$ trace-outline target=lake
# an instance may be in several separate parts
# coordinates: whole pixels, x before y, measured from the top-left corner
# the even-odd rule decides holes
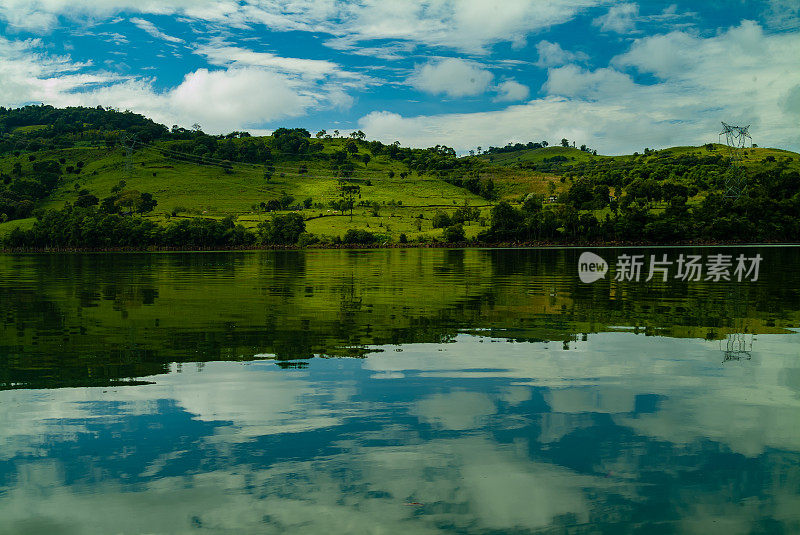
[[[608,262],[611,271],[591,284],[579,280],[579,249],[517,250],[435,249],[265,251],[261,252],[0,255],[0,534],[279,533],[775,533],[800,532],[800,251],[791,247],[725,248],[590,249]],[[700,256],[705,270],[698,281],[678,277],[678,256]],[[620,258],[642,255],[641,280],[621,275]],[[731,260],[724,277],[709,277],[714,255]],[[652,255],[666,267],[647,282]],[[738,256],[750,262],[736,273]]]

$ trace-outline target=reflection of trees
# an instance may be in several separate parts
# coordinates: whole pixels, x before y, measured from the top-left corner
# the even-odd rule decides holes
[[[63,383],[76,384],[82,366],[87,384],[100,378],[138,377],[166,370],[170,362],[253,359],[254,355],[273,355],[282,362],[310,358],[315,355],[364,357],[375,345],[426,342],[449,342],[459,333],[479,332],[520,341],[553,340],[570,342],[579,333],[606,331],[612,326],[632,327],[645,334],[723,338],[729,333],[779,332],[782,326],[796,326],[800,312],[800,275],[788,269],[799,252],[779,249],[761,251],[773,271],[756,284],[738,285],[744,310],[731,310],[729,287],[723,284],[681,283],[619,283],[604,279],[590,285],[581,284],[575,272],[580,249],[457,250],[291,251],[244,253],[19,256],[0,258],[26,284],[0,281],[0,373],[7,384],[19,380],[58,384],[64,368]],[[734,321],[746,319],[746,329],[737,327]]]

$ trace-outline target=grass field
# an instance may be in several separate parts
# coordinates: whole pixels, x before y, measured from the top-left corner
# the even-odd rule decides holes
[[[411,240],[429,240],[441,237],[443,229],[432,229],[431,220],[437,209],[450,213],[464,204],[479,208],[482,221],[465,225],[466,237],[476,236],[488,219],[492,202],[434,176],[412,172],[405,164],[382,155],[373,155],[368,164],[358,161],[351,181],[360,186],[360,196],[356,202],[370,205],[355,207],[352,218],[330,209],[330,202],[339,199],[338,179],[327,160],[284,160],[274,164],[274,174],[267,180],[263,165],[234,163],[230,174],[218,165],[202,165],[177,158],[166,143],[140,147],[129,162],[122,147],[91,146],[87,141],[86,146],[34,153],[37,160],[57,159],[65,169],[83,164],[80,173],[64,173],[55,191],[38,207],[57,209],[76,200],[80,190],[87,190],[101,199],[112,195],[112,189],[125,180],[125,188],[151,193],[159,204],[147,218],[162,224],[171,219],[175,211],[182,217],[232,217],[249,229],[272,215],[259,211],[259,204],[288,195],[298,203],[311,198],[312,208],[302,210],[309,232],[322,236],[338,236],[352,228],[364,229],[396,240],[401,232]],[[652,152],[648,155],[598,156],[570,147],[550,147],[476,157],[480,162],[478,177],[493,180],[498,199],[520,202],[530,193],[548,195],[565,192],[573,182],[567,177],[538,171],[525,164],[542,164],[547,157],[562,156],[567,158],[566,165],[589,161],[650,161],[668,156],[727,154],[724,145],[694,147],[675,147]],[[782,165],[800,169],[798,154],[778,149],[754,148],[744,151],[744,165],[757,165],[770,156]],[[0,172],[11,173],[16,162],[25,170],[31,169],[30,153],[0,158]],[[0,237],[15,228],[32,228],[34,218],[0,223]],[[323,152],[330,153],[344,148],[346,139],[325,139]],[[408,172],[409,176],[400,179],[400,172]],[[361,145],[360,154],[369,152]],[[39,125],[24,128],[35,130]]]

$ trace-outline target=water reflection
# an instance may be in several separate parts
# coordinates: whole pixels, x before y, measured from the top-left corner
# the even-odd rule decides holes
[[[578,282],[575,265],[579,251],[419,250],[193,254],[0,256],[0,477],[0,533],[433,533],[625,532],[734,533],[800,531],[800,374],[798,249],[762,249],[764,279],[754,284]]]
[[[511,343],[490,337],[460,335],[451,343],[383,346],[364,359],[313,359],[305,369],[285,370],[268,361],[171,366],[170,373],[147,378],[150,386],[8,391],[0,393],[0,424],[6,432],[0,439],[0,514],[9,533],[187,533],[200,528],[213,532],[303,533],[460,532],[563,530],[616,533],[630,530],[700,533],[752,531],[789,532],[800,530],[800,432],[794,424],[800,411],[800,366],[795,335],[762,335],[747,367],[723,367],[717,358],[718,341],[648,337],[631,333],[600,333],[572,342],[568,352],[558,343]]]
[[[262,353],[290,362],[319,355],[365,357],[376,344],[443,343],[462,333],[487,333],[519,341],[558,340],[564,349],[587,333],[630,329],[652,335],[723,340],[732,333],[780,333],[800,323],[800,275],[794,269],[800,255],[796,248],[763,248],[762,279],[756,283],[691,283],[681,282],[622,283],[604,279],[590,285],[579,282],[576,271],[579,250],[436,250],[288,251],[249,253],[48,255],[0,256],[0,388],[111,385],[166,371],[170,362],[251,359]]]

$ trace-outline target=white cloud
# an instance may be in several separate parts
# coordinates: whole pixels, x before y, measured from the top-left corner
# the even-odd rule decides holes
[[[183,43],[184,40],[167,34],[158,29],[154,24],[149,21],[139,18],[130,18],[131,22],[144,31],[153,37],[173,43]]]
[[[798,79],[786,74],[800,71],[800,37],[796,34],[765,34],[756,23],[747,21],[708,39],[679,32],[635,40],[628,52],[613,59],[609,67],[589,71],[572,65],[551,69],[544,87],[549,96],[493,112],[407,117],[385,111],[369,113],[358,124],[367,134],[390,142],[396,140],[422,147],[444,142],[462,152],[481,144],[503,145],[510,141],[566,138],[577,140],[608,154],[628,153],[641,148],[703,143],[716,140],[720,121],[749,124],[756,144],[800,150],[800,134],[795,106]],[[638,84],[622,69],[631,68],[658,76],[660,82],[650,85]],[[663,46],[669,51],[663,55],[652,52]]]
[[[679,74],[691,68],[691,64],[697,61],[697,57],[693,48],[701,43],[699,39],[686,33],[678,31],[663,35],[658,35],[636,40],[628,52],[614,59],[614,64],[621,66],[632,66],[643,72],[648,72],[664,78]]]
[[[601,31],[607,32],[628,33],[634,30],[639,9],[637,4],[633,3],[622,3],[624,4],[613,5],[606,14],[599,17],[593,21],[593,25],[600,27]]]
[[[363,74],[343,69],[339,64],[330,61],[278,56],[267,52],[258,52],[240,47],[230,45],[219,40],[212,40],[208,43],[197,46],[194,52],[205,57],[210,64],[229,68],[255,68],[277,73],[295,81],[296,85],[311,88],[317,87],[316,92],[321,92],[320,100],[325,100],[330,107],[341,109],[347,109],[352,106],[354,100],[347,90],[361,90],[379,82],[375,79]]]
[[[41,52],[42,44],[37,38],[23,41],[9,41],[0,35],[0,94],[6,106],[31,102],[50,102],[54,96],[82,88],[122,80],[119,76],[100,71],[92,74],[87,74],[80,72],[92,64],[73,62],[69,56],[48,55]]]
[[[160,123],[188,125],[198,122],[209,132],[221,132],[260,126],[273,120],[303,115],[311,109],[324,108],[347,108],[353,103],[347,89],[364,87],[368,79],[357,74],[342,71],[337,65],[329,62],[280,57],[269,54],[259,54],[239,48],[230,48],[231,60],[226,63],[210,48],[203,50],[213,63],[225,68],[213,70],[199,69],[187,74],[179,85],[167,90],[155,90],[151,79],[122,76],[101,71],[85,72],[92,64],[73,62],[69,56],[46,55],[41,40],[10,41],[0,36],[0,94],[4,105],[14,106],[34,102],[44,102],[57,106],[80,105],[110,105],[144,114]]]
[[[493,100],[497,102],[517,101],[526,99],[529,94],[529,89],[528,87],[513,80],[508,80],[498,84],[495,89],[497,91],[497,95]]]
[[[458,58],[448,58],[435,62],[431,62],[417,67],[414,72],[408,80],[409,84],[418,90],[433,94],[443,94],[453,97],[473,96],[484,93],[493,79],[492,73],[474,62]]]
[[[158,115],[163,117],[177,111],[183,119],[182,124],[188,124],[189,118],[193,116],[213,132],[248,124],[259,124],[279,118],[302,115],[317,102],[315,97],[295,85],[292,80],[268,70],[253,68],[235,68],[222,71],[212,71],[201,69],[187,75],[181,84],[161,97],[162,109],[158,110]]]
[[[109,18],[121,12],[158,15],[181,15],[202,20],[215,21],[223,21],[228,17],[234,17],[230,22],[235,23],[235,17],[240,11],[240,3],[236,0],[4,0],[0,5],[0,19],[5,19],[12,27],[33,31],[48,32],[59,25],[59,16],[75,20],[100,20]]]
[[[800,28],[800,4],[795,0],[768,0],[768,7],[764,15],[765,20],[772,28],[784,30]]]
[[[390,2],[371,0],[350,9],[342,27],[338,28],[355,41],[370,39],[397,39],[477,53],[485,51],[486,47],[498,42],[510,42],[517,46],[524,44],[526,37],[529,33],[566,22],[583,9],[597,5],[600,1],[590,0],[560,0],[549,2],[541,2],[533,0],[506,0],[500,8],[494,3],[483,0],[463,0],[455,3],[445,0],[430,0],[423,2],[404,0]]]
[[[430,45],[476,53],[485,52],[487,47],[500,42],[509,42],[517,46],[524,44],[527,34],[566,22],[583,10],[601,4],[604,0],[554,0],[546,2],[535,0],[506,0],[501,9],[484,0],[425,0],[421,2],[413,0],[367,0],[358,3],[338,2],[331,0],[295,0],[289,7],[285,3],[256,0],[86,0],[4,0],[0,8],[0,16],[14,27],[39,31],[49,31],[58,25],[58,17],[98,19],[107,18],[121,12],[163,15],[175,15],[237,27],[257,24],[267,26],[273,30],[294,30],[324,32],[333,36],[332,46],[340,48],[375,39],[385,39]]]
[[[588,59],[588,55],[582,52],[574,53],[564,50],[559,44],[544,40],[539,42],[536,46],[538,57],[537,65],[541,67],[550,67],[562,65],[575,61],[584,61]]]
[[[373,112],[359,119],[359,128],[366,132],[369,137],[389,142],[399,140],[402,144],[416,146],[432,146],[436,144],[445,144],[463,152],[477,146],[504,145],[508,142],[523,142],[531,140],[566,138],[584,140],[596,140],[595,145],[610,153],[612,148],[622,152],[634,143],[637,148],[643,135],[648,131],[636,128],[637,117],[616,106],[608,106],[553,97],[532,100],[527,104],[511,106],[501,111],[433,115],[429,116],[404,117],[396,113],[385,111]],[[635,134],[620,136],[618,131],[606,136],[605,128],[611,124],[624,131],[637,130]]]
[[[575,65],[567,65],[559,68],[549,69],[548,78],[543,87],[549,94],[588,100],[607,101],[608,98],[626,94],[634,91],[638,88],[628,75],[611,68],[604,68],[591,71],[582,69]]]
[[[366,82],[369,77],[356,73],[345,71],[336,63],[330,61],[299,58],[283,57],[268,52],[258,52],[217,41],[212,42],[197,46],[194,52],[199,55],[204,56],[211,65],[222,66],[246,66],[263,67],[279,72],[295,75],[299,75],[310,80],[317,80],[332,76]]]

